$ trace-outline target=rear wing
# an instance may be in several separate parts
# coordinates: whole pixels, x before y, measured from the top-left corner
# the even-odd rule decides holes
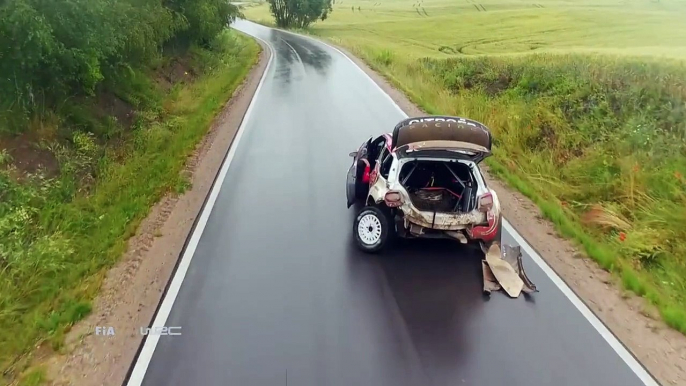
[[[449,116],[429,116],[425,117],[418,117],[408,118],[398,123],[393,130],[392,141],[396,149],[413,143],[430,142],[436,143],[440,141],[444,143],[457,142],[464,144],[471,144],[478,148],[480,152],[486,152],[490,154],[492,147],[492,136],[490,130],[485,126],[479,122],[459,117]]]

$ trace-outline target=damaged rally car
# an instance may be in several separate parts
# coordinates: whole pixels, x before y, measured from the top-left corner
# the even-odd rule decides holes
[[[349,155],[354,158],[347,177],[347,191],[348,209],[357,202],[364,205],[356,216],[353,229],[354,237],[359,248],[366,252],[373,253],[381,251],[396,237],[413,238],[449,238],[457,240],[464,244],[478,244],[485,254],[494,243],[500,244],[502,221],[500,206],[496,193],[488,187],[478,165],[482,160],[491,155],[492,137],[489,129],[479,122],[459,117],[443,116],[407,118],[396,125],[392,133],[370,138]]]

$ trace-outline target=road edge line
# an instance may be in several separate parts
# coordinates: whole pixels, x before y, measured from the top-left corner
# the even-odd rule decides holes
[[[266,41],[256,36],[250,35],[255,39],[261,41],[269,51],[269,59],[251,100],[244,114],[238,129],[227,151],[204,202],[183,247],[171,278],[155,313],[151,327],[164,327],[169,316],[202,235],[222,186],[225,178],[255,105],[256,98],[263,85],[274,59],[274,48]],[[146,335],[122,384],[126,386],[138,386],[142,383],[161,335]]]
[[[603,338],[624,362],[646,386],[662,386],[637,358],[571,288],[561,277],[540,255],[511,224],[504,218],[503,225],[506,230],[520,245],[556,286]],[[316,38],[279,29],[280,31],[315,41],[336,51],[353,64],[369,81],[373,83],[380,92],[388,98],[392,105],[406,117],[410,117],[387,92],[383,90],[377,82],[343,51],[334,46]]]
[[[543,271],[576,308],[588,321],[618,355],[646,386],[661,386],[645,367],[635,356],[573,290],[565,281],[516,230],[512,224],[504,218],[503,223],[504,228],[527,253],[531,258]]]

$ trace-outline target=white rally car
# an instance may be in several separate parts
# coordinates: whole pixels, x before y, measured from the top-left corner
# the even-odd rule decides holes
[[[479,168],[479,162],[491,155],[492,137],[489,129],[479,122],[458,117],[444,116],[407,118],[396,125],[392,133],[370,138],[349,155],[354,159],[347,176],[347,196],[349,209],[355,202],[363,205],[355,219],[353,233],[357,244],[363,251],[371,253],[382,251],[396,236],[407,238],[452,238],[465,244],[470,243],[478,244],[485,253],[494,242],[500,244],[502,221],[500,205],[495,191],[488,187]]]

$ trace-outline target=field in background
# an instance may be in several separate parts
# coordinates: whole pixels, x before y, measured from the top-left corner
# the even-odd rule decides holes
[[[327,20],[314,25],[312,31],[321,36],[339,40],[347,45],[391,50],[401,55],[416,57],[445,57],[449,55],[508,54],[539,52],[597,52],[686,58],[686,1],[680,0],[626,0],[574,1],[468,0],[335,0],[334,11]],[[264,4],[254,8],[247,3],[245,13],[250,20],[272,22],[267,8]]]
[[[495,174],[535,201],[562,234],[577,241],[601,266],[616,273],[624,287],[648,299],[669,325],[686,334],[686,153],[686,39],[686,2],[670,0],[650,1],[525,1],[435,0],[336,0],[331,17],[302,32],[318,35],[350,50],[384,75],[429,113],[455,114],[477,119],[491,127],[495,137],[495,155],[487,162]],[[247,18],[266,24],[272,24],[266,4],[252,3],[243,9]]]

